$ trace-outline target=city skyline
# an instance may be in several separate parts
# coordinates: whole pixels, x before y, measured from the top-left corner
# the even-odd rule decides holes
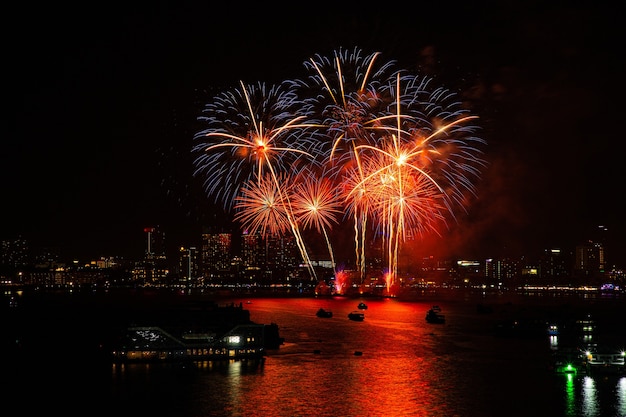
[[[68,261],[57,258],[51,253],[29,257],[27,242],[1,242],[0,260],[3,282],[8,285],[69,288],[90,286],[108,288],[135,286],[174,288],[270,288],[274,286],[318,293],[334,286],[338,294],[348,294],[357,291],[397,296],[406,289],[430,286],[445,288],[486,288],[504,290],[541,287],[547,290],[565,290],[588,291],[592,288],[623,291],[624,270],[607,264],[605,248],[599,243],[580,244],[573,250],[547,250],[538,257],[471,259],[439,259],[435,257],[420,258],[407,253],[401,254],[393,282],[385,271],[384,247],[371,249],[367,254],[366,274],[343,260],[337,265],[327,258],[312,259],[312,264],[307,266],[299,259],[294,236],[277,237],[245,234],[236,238],[229,233],[203,234],[199,247],[180,247],[175,254],[165,254],[165,236],[156,228],[146,228],[146,251],[140,260],[110,257],[87,261],[74,259]],[[240,239],[240,245],[233,244]]]
[[[0,160],[4,211],[0,239],[22,236],[38,246],[59,246],[80,256],[131,255],[138,253],[144,227],[160,224],[173,242],[190,242],[201,227],[223,227],[229,219],[207,196],[192,174],[191,144],[203,106],[224,89],[238,86],[239,82],[274,82],[303,73],[302,62],[317,53],[327,54],[340,47],[359,47],[432,76],[441,84],[459,93],[477,115],[487,146],[489,166],[477,188],[477,203],[439,236],[420,243],[426,251],[466,254],[470,257],[516,255],[553,247],[565,248],[585,241],[598,224],[608,227],[612,259],[626,260],[626,230],[616,198],[625,193],[619,169],[623,146],[610,122],[620,116],[612,104],[621,96],[619,78],[625,66],[609,42],[618,39],[619,25],[614,16],[598,7],[564,7],[509,3],[497,6],[474,5],[450,10],[433,5],[382,11],[375,16],[347,8],[328,16],[296,19],[286,11],[249,9],[239,13],[221,13],[207,25],[203,17],[217,12],[198,3],[194,16],[176,6],[109,8],[97,19],[68,21],[61,6],[32,15],[18,5],[11,6],[13,24],[2,30],[14,31],[17,26],[33,32],[38,43],[7,44],[12,81],[2,115],[8,139]],[[265,35],[234,40],[228,33],[232,27]],[[443,19],[415,21],[416,16],[447,16]],[[263,26],[253,24],[261,14],[265,18]]]
[[[32,265],[39,264],[43,265],[47,262],[80,266],[104,261],[109,262],[135,263],[158,258],[171,267],[176,266],[181,257],[188,257],[191,250],[197,257],[207,246],[220,245],[220,252],[226,249],[229,259],[220,259],[219,264],[232,262],[245,256],[244,242],[253,236],[247,232],[208,231],[199,232],[193,243],[169,242],[164,232],[158,226],[143,228],[141,243],[142,251],[134,256],[126,257],[114,253],[106,254],[96,257],[88,257],[80,258],[59,247],[33,247],[26,239],[0,239],[3,249],[0,253],[5,260],[11,260],[3,266]],[[600,233],[593,239],[566,247],[547,247],[536,253],[524,253],[517,257],[495,257],[491,256],[470,258],[466,257],[441,257],[437,255],[425,253],[417,257],[410,248],[402,251],[400,269],[405,271],[408,264],[412,268],[421,263],[442,263],[470,261],[483,263],[493,261],[522,262],[528,267],[556,255],[573,260],[577,251],[598,245],[602,248],[603,270],[610,271],[614,269],[619,271],[625,268],[623,264],[616,264],[606,252],[611,253],[611,248],[606,248]],[[313,265],[336,264],[339,275],[343,269],[358,271],[358,267],[355,263],[353,250],[349,248],[339,252],[336,258],[331,258],[324,243],[310,246],[310,260]],[[293,251],[298,252],[292,235],[262,237],[261,233],[256,233],[254,238],[264,242],[289,241]],[[377,253],[385,251],[384,242],[379,242],[378,246],[369,246],[368,266],[371,262],[380,263],[382,259]],[[374,273],[383,273],[384,267],[377,271],[369,270]]]

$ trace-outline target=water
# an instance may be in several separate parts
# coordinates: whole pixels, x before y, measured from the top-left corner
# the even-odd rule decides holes
[[[75,352],[81,345],[54,350],[56,357],[47,357],[45,347],[3,377],[11,388],[3,403],[12,403],[25,414],[46,411],[65,415],[166,416],[434,416],[441,417],[524,416],[626,416],[626,377],[618,375],[588,376],[557,375],[548,370],[550,346],[548,337],[499,337],[494,334],[494,323],[508,315],[511,310],[536,310],[535,301],[483,300],[496,306],[491,314],[477,314],[475,298],[429,298],[406,301],[385,298],[367,299],[341,298],[234,298],[217,302],[242,302],[255,323],[278,323],[285,344],[270,352],[263,362],[201,362],[188,367],[178,364],[114,364],[90,359]],[[424,318],[426,310],[437,303],[447,319],[445,324],[428,324]],[[347,316],[362,300],[368,305],[363,322],[350,321]],[[589,307],[583,301],[571,307],[569,301],[552,302],[556,309],[575,309],[581,312]],[[320,307],[333,311],[333,318],[318,318],[315,314]],[[60,343],[60,340],[45,340],[44,343]],[[607,312],[615,307],[607,304]]]

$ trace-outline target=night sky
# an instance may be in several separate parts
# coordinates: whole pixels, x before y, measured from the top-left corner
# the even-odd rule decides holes
[[[338,48],[360,47],[366,53],[380,51],[384,60],[396,60],[399,67],[420,71],[467,99],[479,121],[489,164],[477,189],[479,201],[439,238],[422,242],[421,249],[444,255],[475,257],[531,255],[551,246],[567,250],[594,236],[595,226],[606,225],[607,253],[610,262],[626,265],[626,226],[624,222],[624,140],[621,126],[625,68],[623,23],[618,11],[588,2],[583,6],[559,6],[530,1],[502,1],[493,6],[436,2],[405,7],[382,4],[375,10],[361,2],[339,6],[313,3],[286,10],[262,2],[252,6],[228,2],[218,7],[210,2],[113,2],[73,4],[29,2],[5,7],[1,36],[4,74],[0,174],[1,200],[0,239],[25,238],[34,246],[60,247],[66,256],[93,257],[116,255],[140,257],[145,249],[143,227],[159,224],[173,246],[196,244],[201,225],[220,229],[224,216],[206,197],[192,174],[191,139],[202,127],[197,119],[205,103],[224,90],[238,86],[239,81],[274,83],[304,75],[303,62],[316,53],[329,55]]]

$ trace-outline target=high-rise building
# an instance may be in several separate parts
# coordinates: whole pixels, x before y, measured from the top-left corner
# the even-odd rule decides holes
[[[144,260],[134,267],[133,274],[135,279],[143,282],[147,284],[156,285],[165,283],[169,272],[167,265],[167,260],[165,248],[165,233],[160,230],[159,226],[154,227],[147,227],[143,229],[146,236],[146,246]]]
[[[13,239],[8,239],[0,241],[0,267],[3,267],[11,269],[22,268],[30,263],[29,251],[29,247],[26,240],[20,237]]]
[[[204,277],[208,279],[230,275],[231,271],[232,245],[232,233],[203,233],[201,237],[201,267]]]
[[[194,287],[198,285],[201,278],[199,273],[198,252],[196,247],[181,247],[179,250],[179,261],[178,267],[180,283],[188,287]]]
[[[485,260],[484,265],[486,282],[495,285],[508,285],[521,275],[521,271],[520,260],[511,258],[495,259],[490,258]]]
[[[146,243],[145,254],[146,258],[157,258],[166,256],[165,239],[165,233],[160,230],[159,226],[154,227],[148,227],[144,228],[144,233],[146,233]]]
[[[273,236],[269,235],[265,240],[266,256],[265,269],[280,274],[297,268],[300,262],[299,261],[298,250],[295,239],[292,235],[286,236]]]
[[[260,269],[264,267],[265,263],[265,253],[264,242],[260,233],[252,234],[245,232],[241,238],[241,257],[244,268],[249,269]]]
[[[279,282],[292,274],[293,271],[297,270],[301,260],[294,236],[277,236],[269,235],[264,238],[260,233],[252,234],[244,233],[241,238],[241,257],[245,275],[249,277],[253,276],[264,282]]]
[[[601,243],[590,241],[576,246],[575,253],[575,260],[573,273],[576,278],[584,280],[589,280],[581,283],[593,284],[594,280],[603,278],[605,270],[604,247]]]
[[[571,257],[560,249],[556,248],[544,250],[543,256],[539,260],[539,277],[542,283],[551,284],[568,284],[571,276]]]

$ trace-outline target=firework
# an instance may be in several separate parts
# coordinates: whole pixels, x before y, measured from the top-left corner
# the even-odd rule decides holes
[[[447,100],[454,96],[441,89],[429,93],[426,87],[428,83],[417,77],[397,74],[395,89],[390,95],[395,97],[395,129],[384,135],[377,146],[364,144],[355,147],[360,159],[368,162],[361,165],[361,179],[348,194],[349,198],[353,196],[361,201],[364,188],[371,193],[371,211],[383,231],[382,235],[387,243],[388,268],[392,284],[397,274],[397,259],[400,245],[410,236],[422,233],[427,229],[437,232],[436,223],[445,223],[447,217],[453,217],[457,206],[465,209],[463,196],[468,192],[473,192],[473,181],[468,177],[476,174],[484,163],[477,148],[468,144],[468,132],[470,141],[483,142],[471,135],[476,128],[469,124],[476,118],[459,109],[457,102],[444,106]],[[391,117],[385,117],[384,121],[391,121]],[[403,82],[409,86],[403,88]]]
[[[303,228],[314,228],[325,237],[333,268],[336,266],[331,242],[327,231],[331,229],[333,225],[338,223],[337,217],[342,214],[342,210],[343,206],[341,201],[338,197],[334,183],[328,177],[315,175],[313,171],[307,170],[305,174],[301,174],[302,179],[296,183],[293,189],[291,201],[295,218],[298,223],[302,224]]]
[[[370,144],[375,145],[378,139],[378,124],[381,116],[386,116],[386,99],[382,89],[393,72],[394,61],[382,62],[378,59],[380,53],[365,54],[358,47],[351,50],[341,49],[334,51],[332,58],[318,54],[303,64],[310,74],[307,79],[296,82],[298,93],[305,96],[302,100],[306,114],[313,118],[310,124],[318,126],[322,137],[316,149],[319,159],[328,171],[330,176],[337,179],[347,167],[361,165],[354,148],[359,144]],[[364,245],[367,220],[367,212],[354,211],[355,235],[355,253],[363,282],[365,270],[365,249]]]
[[[292,172],[309,163],[302,158],[313,158],[306,148],[310,143],[306,134],[306,126],[300,123],[304,116],[295,114],[293,110],[298,109],[295,95],[286,83],[270,87],[261,83],[246,86],[241,82],[241,88],[219,94],[212,103],[207,104],[200,119],[208,126],[194,136],[196,143],[192,151],[196,156],[194,161],[195,169],[194,175],[203,177],[204,188],[208,195],[223,203],[225,211],[230,211],[241,185],[249,180],[259,181],[268,170],[274,177],[280,172]]]
[[[196,167],[195,175],[201,175],[205,177],[203,184],[208,194],[223,202],[226,211],[230,211],[240,192],[240,187],[247,181],[256,181],[260,191],[250,187],[239,206],[251,205],[255,192],[267,191],[267,185],[263,183],[267,172],[280,193],[279,175],[296,172],[298,168],[305,165],[302,159],[308,157],[313,160],[312,155],[304,149],[310,142],[306,133],[308,125],[299,122],[306,117],[298,114],[297,98],[286,82],[269,88],[262,83],[247,86],[241,81],[241,88],[224,93],[216,97],[214,102],[207,105],[201,119],[209,126],[194,136],[197,142],[193,149],[197,156],[194,162]],[[310,263],[297,226],[293,221],[287,197],[280,199],[286,217],[294,234],[298,246],[305,262]],[[258,227],[257,223],[244,215],[237,217]],[[259,219],[278,220],[276,216],[264,217]]]
[[[276,181],[268,175],[267,175],[257,181],[248,181],[242,188],[242,193],[235,198],[235,207],[236,213],[233,220],[240,222],[242,227],[249,234],[259,234],[264,238],[269,234],[277,236],[283,235],[290,230],[290,223],[286,208],[286,203],[284,200],[284,191],[280,189],[276,186]]]
[[[395,69],[395,61],[381,61],[379,53],[365,54],[356,47],[353,51],[339,49],[327,57],[318,54],[303,64],[309,73],[307,79],[288,81],[269,88],[263,84],[245,85],[217,96],[205,109],[201,118],[207,127],[195,136],[195,175],[204,177],[203,184],[208,195],[223,203],[226,210],[237,210],[235,219],[250,231],[265,234],[293,233],[305,263],[310,263],[301,234],[301,228],[310,228],[324,234],[333,266],[336,265],[328,232],[332,226],[349,219],[353,222],[356,263],[363,283],[365,272],[365,245],[368,229],[373,232],[373,239],[380,238],[386,250],[388,291],[396,278],[398,253],[403,242],[425,233],[439,233],[460,208],[464,211],[485,164],[480,149],[486,143],[476,136],[475,117],[462,107],[455,94],[444,88],[433,86],[432,79]]]

